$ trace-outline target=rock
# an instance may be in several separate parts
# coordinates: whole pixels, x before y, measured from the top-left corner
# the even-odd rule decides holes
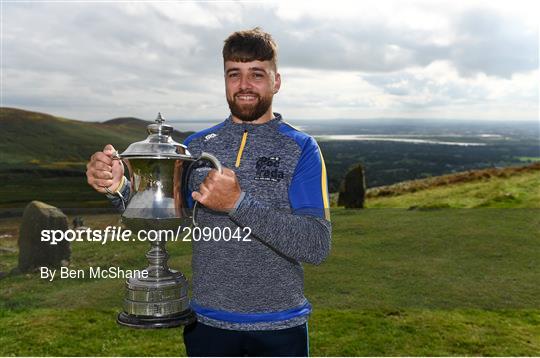
[[[53,230],[60,230],[65,231],[69,229],[67,216],[59,209],[53,206],[37,201],[33,201],[28,204],[23,213],[22,221],[20,226],[18,243],[19,249],[19,265],[18,267],[21,272],[28,272],[40,266],[55,267],[62,266],[62,260],[69,261],[71,252],[70,242],[66,241],[59,242],[55,245],[41,241],[41,232],[46,229]]]
[[[347,173],[342,183],[338,199],[338,206],[345,206],[345,208],[364,208],[366,189],[364,170],[362,164],[357,164]]]

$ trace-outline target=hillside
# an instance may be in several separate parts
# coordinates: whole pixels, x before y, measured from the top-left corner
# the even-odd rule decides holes
[[[117,118],[111,119],[103,122],[101,123],[108,125],[129,125],[140,126],[143,122],[147,123],[144,121],[138,118],[132,117],[119,117]]]
[[[67,166],[71,164],[85,164],[91,154],[100,149],[106,144],[111,143],[119,150],[123,150],[132,142],[141,140],[146,137],[145,127],[149,122],[134,118],[113,119],[102,123],[94,122],[86,122],[63,118],[41,113],[26,111],[18,109],[2,107],[0,111],[0,125],[2,129],[0,133],[0,170],[9,166],[24,167],[31,165],[42,165],[60,162]],[[181,142],[187,136],[187,133],[175,132],[174,139]]]
[[[540,253],[539,237],[540,169],[537,164],[525,167],[471,171],[409,182],[369,190],[366,210],[332,209],[332,252],[321,266],[305,265],[305,294],[314,307],[309,323],[310,351],[315,356],[536,356],[540,350],[540,311],[538,307],[540,268],[538,258]],[[17,242],[20,218],[0,218],[0,341],[0,356],[62,356],[185,355],[181,329],[135,330],[118,326],[114,320],[121,309],[125,282],[121,279],[58,279],[51,282],[40,278],[38,273],[8,274],[17,264]],[[145,265],[144,252],[149,248],[146,242],[110,243],[73,242],[70,268],[85,270],[95,266],[137,269]],[[0,186],[0,198],[10,197],[21,205],[38,196],[47,197],[48,201],[68,204],[75,189],[79,199],[91,200],[93,193],[80,177],[13,182]],[[168,245],[171,267],[180,270],[191,280],[191,245],[179,242]],[[118,224],[119,214],[85,215],[85,225],[95,229]]]
[[[441,208],[474,208],[481,207],[504,208],[540,208],[540,163],[535,163],[526,166],[505,168],[495,168],[470,171],[399,183],[393,185],[369,189],[366,195],[366,206],[372,208],[401,208],[418,209]]]
[[[4,209],[2,215],[17,215],[29,201],[40,200],[64,208],[76,208],[111,207],[104,196],[94,191],[87,185],[85,175],[87,161],[93,153],[103,148],[106,144],[111,143],[120,151],[124,150],[129,144],[146,138],[146,127],[150,122],[135,118],[118,118],[102,122],[86,122],[63,118],[41,113],[2,107],[0,111],[0,180],[0,208]],[[189,133],[175,132],[172,137],[181,143]]]
[[[373,183],[402,181],[411,177],[432,176],[426,179],[401,182],[395,185],[372,188],[368,192],[367,207],[444,207],[509,206],[529,207],[538,203],[538,177],[532,172],[539,172],[540,164],[518,169],[513,168],[473,170],[456,174],[437,176],[437,173],[444,173],[462,168],[492,165],[499,162],[490,160],[501,155],[506,159],[501,165],[518,160],[537,160],[536,147],[524,146],[522,138],[515,138],[510,142],[517,147],[492,146],[478,147],[472,155],[469,148],[454,148],[450,151],[444,146],[423,146],[421,152],[415,144],[395,143],[391,144],[339,142],[322,142],[321,146],[327,165],[330,190],[336,189],[349,163],[365,162],[368,182],[373,178]],[[148,121],[130,117],[120,117],[101,122],[84,122],[40,113],[2,107],[0,113],[0,180],[3,184],[0,188],[0,208],[23,208],[30,200],[40,200],[65,208],[109,207],[107,201],[88,187],[84,173],[89,156],[109,142],[121,151],[131,143],[145,138]],[[505,178],[525,174],[521,183],[506,181]],[[175,131],[173,138],[180,142],[189,134]],[[422,200],[424,189],[436,190]],[[480,185],[480,189],[475,185],[489,181],[491,185]],[[466,199],[448,200],[455,197]],[[468,162],[459,162],[458,157]],[[357,158],[361,153],[365,158]],[[435,203],[433,197],[439,198]]]
[[[99,123],[107,126],[113,126],[117,128],[122,128],[126,130],[133,131],[137,130],[139,134],[140,133],[146,133],[147,125],[154,122],[152,121],[146,121],[138,118],[132,117],[120,117],[112,119]],[[185,138],[192,132],[182,132],[174,130],[172,137],[178,142],[182,143]]]

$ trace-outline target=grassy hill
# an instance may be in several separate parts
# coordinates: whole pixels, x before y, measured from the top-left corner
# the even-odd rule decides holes
[[[398,208],[419,209],[442,208],[478,208],[482,207],[503,208],[540,208],[540,163],[534,163],[526,166],[503,168],[494,168],[470,171],[424,179],[404,182],[393,185],[369,189],[366,195],[366,206],[370,208]]]
[[[532,170],[504,178],[494,177],[420,189],[389,197],[370,197],[365,210],[347,210],[339,208],[332,210],[333,239],[331,256],[320,266],[305,265],[305,294],[315,308],[309,322],[311,355],[318,356],[533,356],[540,352],[540,309],[538,305],[540,294],[540,209],[524,208],[523,203],[531,203],[537,193],[523,189],[519,201],[507,201],[502,209],[497,201],[487,200],[482,207],[461,209],[474,191],[487,196],[504,183],[504,191],[520,188],[537,188],[538,171]],[[136,330],[120,327],[115,322],[115,316],[120,309],[124,292],[122,280],[67,279],[50,282],[41,279],[36,274],[10,275],[0,280],[0,355],[133,355],[146,356],[185,355],[180,328],[167,330]],[[71,269],[86,269],[90,266],[142,268],[147,244],[139,242],[99,244],[75,241],[72,246]],[[16,265],[17,255],[16,241],[19,219],[0,219],[0,271],[7,272]],[[171,254],[170,267],[181,269],[190,278],[191,249],[188,243],[173,243],[168,245]],[[94,229],[118,224],[117,215],[94,215],[85,217],[85,223]],[[428,205],[435,210],[406,210],[411,206],[420,207]]]
[[[539,170],[534,166],[517,169],[502,169],[488,172],[476,171],[410,182],[369,191],[365,210],[332,209],[333,240],[331,256],[320,266],[305,265],[305,294],[315,308],[309,322],[311,354],[317,356],[531,356],[540,353],[540,262]],[[45,355],[146,356],[185,355],[180,329],[160,330],[134,330],[117,326],[115,318],[122,305],[124,281],[119,279],[64,279],[51,282],[40,279],[38,273],[8,275],[17,264],[17,241],[20,218],[0,218],[0,356]],[[91,151],[122,134],[128,138],[134,119],[117,119],[109,123],[86,123],[32,113],[19,122],[8,116],[9,110],[2,109],[2,128],[25,130],[34,127],[39,136],[28,135],[24,143],[38,143],[44,148],[54,146],[61,129],[73,148],[84,147],[65,164],[61,151],[48,151],[41,157],[37,146],[12,158],[9,172],[1,173],[0,199],[24,205],[32,199],[45,197],[48,202],[68,204],[74,200],[70,193],[75,190],[78,199],[91,203],[94,193],[84,183],[77,166],[86,162],[85,150]],[[120,243],[73,242],[70,268],[87,270],[91,266],[140,269],[144,266],[147,244],[139,242]],[[191,279],[191,249],[189,243],[169,243],[171,267],[180,269]],[[118,224],[118,215],[84,215],[85,224],[94,229]],[[141,132],[134,130],[128,142],[141,139]],[[19,151],[28,146],[17,143],[8,149]],[[57,177],[55,173],[74,171],[74,176]],[[0,154],[4,155],[6,137],[2,137]],[[38,180],[28,175],[33,169]],[[89,136],[105,143],[93,143]]]
[[[101,122],[86,122],[63,118],[41,113],[26,111],[18,109],[2,107],[0,111],[0,124],[2,128],[0,135],[0,161],[1,165],[12,164],[49,164],[61,162],[66,163],[86,163],[90,155],[108,143],[114,144],[117,149],[122,150],[134,141],[143,140],[146,136],[146,125],[151,122],[135,118],[119,118]],[[177,141],[182,141],[188,134],[176,132],[173,136]]]
[[[12,108],[1,107],[0,115],[0,180],[3,184],[0,188],[0,208],[9,209],[21,208],[32,200],[41,200],[56,206],[76,208],[87,207],[107,207],[107,201],[87,185],[85,176],[86,164],[91,155],[111,142],[119,151],[124,150],[129,144],[146,138],[146,127],[150,122],[135,118],[118,118],[99,123],[80,121]],[[172,137],[180,143],[190,134],[175,131]]]
[[[393,185],[383,186],[367,189],[365,208],[395,208],[418,209],[457,208],[480,208],[484,207],[501,208],[540,208],[540,163],[533,163],[524,166],[501,168],[494,168],[474,170],[410,181],[404,181]],[[332,207],[337,207],[338,193],[331,193],[330,198]]]
[[[402,183],[391,186],[368,191],[367,206],[371,208],[402,208],[415,209],[446,208],[540,208],[540,164],[538,163],[522,167],[480,170]]]

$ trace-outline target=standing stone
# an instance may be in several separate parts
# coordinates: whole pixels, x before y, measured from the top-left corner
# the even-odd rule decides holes
[[[20,226],[18,243],[19,249],[19,270],[23,272],[27,272],[41,266],[54,267],[58,267],[70,260],[71,251],[70,242],[66,241],[59,242],[55,245],[51,245],[50,242],[41,242],[41,231],[46,229],[53,230],[61,230],[64,232],[69,229],[67,216],[59,209],[55,207],[39,201],[33,201],[28,204],[23,213],[22,221]]]
[[[362,164],[356,164],[346,175],[342,183],[338,199],[338,206],[345,206],[345,208],[364,208],[366,188],[364,170]]]

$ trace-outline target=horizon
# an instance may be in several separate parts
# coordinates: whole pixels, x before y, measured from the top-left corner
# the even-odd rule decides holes
[[[369,118],[316,118],[312,119],[304,118],[294,118],[290,119],[284,118],[285,121],[317,123],[322,123],[336,121],[371,122],[380,121],[386,122],[397,121],[406,121],[425,122],[426,124],[435,123],[461,123],[466,122],[471,124],[476,123],[486,124],[490,123],[499,124],[503,123],[507,119],[471,118],[432,118],[410,117],[371,117]],[[143,118],[132,115],[125,115],[98,120],[89,120],[78,117],[66,117],[53,113],[49,113],[31,109],[17,107],[1,106],[0,110],[7,109],[17,110],[37,113],[70,120],[85,122],[104,123],[111,120],[127,118],[153,122],[156,118]],[[209,123],[219,123],[228,117],[210,119],[206,118],[171,118],[162,113],[163,117],[166,122]],[[506,124],[518,123],[531,124],[538,124],[540,127],[540,118],[533,119],[523,118],[511,119],[511,123]],[[340,123],[343,124],[350,124],[348,123]]]

